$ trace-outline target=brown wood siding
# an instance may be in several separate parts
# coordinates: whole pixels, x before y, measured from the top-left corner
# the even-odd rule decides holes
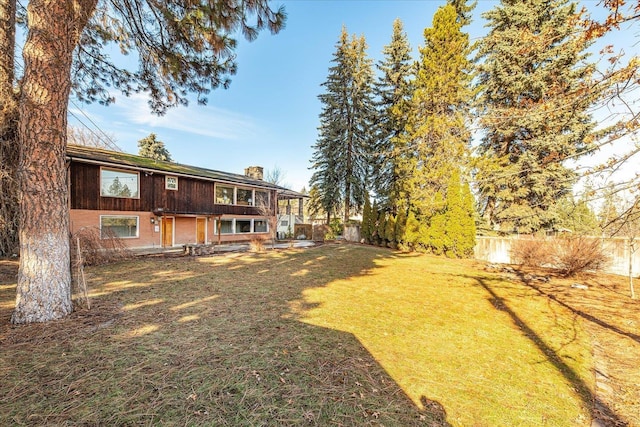
[[[180,214],[197,214],[206,215],[217,214],[240,215],[264,215],[261,209],[249,206],[222,205],[214,204],[214,182],[192,178],[178,177],[178,190],[165,190],[165,175],[160,173],[148,174],[144,172],[139,173],[140,199],[105,197],[100,196],[100,165],[72,162],[70,168],[70,205],[72,209],[160,212]],[[274,212],[276,201],[276,191],[271,189],[271,211]]]
[[[99,198],[100,186],[99,167],[94,165],[78,163],[73,162],[70,167],[70,197],[71,209],[78,209],[99,210]]]

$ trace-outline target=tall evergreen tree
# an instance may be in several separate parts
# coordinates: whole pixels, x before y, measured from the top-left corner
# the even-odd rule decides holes
[[[447,5],[438,9],[433,18],[433,27],[424,30],[425,46],[420,49],[421,56],[416,79],[409,124],[410,139],[418,159],[418,166],[412,176],[412,204],[419,214],[428,216],[433,199],[433,195],[437,192],[444,194],[452,171],[464,167],[467,160],[470,135],[468,127],[470,123],[470,101],[473,94],[471,85],[472,73],[472,65],[468,57],[471,53],[468,34],[461,31],[462,26],[457,19],[457,12],[453,6]]]
[[[155,133],[151,133],[150,135],[138,141],[139,155],[145,157],[150,158],[155,160],[171,162],[172,160],[171,156],[169,152],[166,148],[164,142],[158,140]]]
[[[317,188],[326,212],[336,210],[341,200],[345,224],[348,220],[353,208],[359,212],[363,204],[369,170],[369,158],[374,135],[372,130],[375,117],[375,106],[373,100],[373,78],[372,61],[367,57],[365,37],[349,36],[344,26],[337,45],[327,79],[323,84],[326,92],[318,96],[323,105],[320,117],[319,137],[315,145],[312,160],[313,174],[310,181],[312,186]]]
[[[409,153],[402,147],[407,138],[401,138],[405,131],[408,109],[413,90],[411,84],[414,69],[411,56],[411,50],[401,19],[396,19],[393,24],[393,31],[391,41],[383,50],[384,58],[376,65],[382,74],[374,87],[379,100],[377,104],[378,114],[378,132],[372,160],[373,166],[373,182],[377,197],[381,202],[381,206],[388,208],[395,212],[401,199],[405,193],[403,183],[408,175],[404,169],[409,162],[406,157]]]
[[[481,143],[476,179],[482,198],[482,210],[485,219],[492,228],[500,228],[506,231],[532,232],[552,226],[553,219],[553,205],[571,190],[577,175],[563,163],[566,159],[578,156],[586,150],[593,123],[588,111],[594,97],[580,89],[593,73],[594,67],[586,62],[588,44],[578,31],[580,23],[575,4],[565,0],[503,0],[500,5],[484,14],[492,29],[479,45],[480,73],[479,83],[482,91],[480,102],[481,122],[485,135]]]
[[[452,174],[466,171],[470,138],[470,102],[473,96],[472,78],[473,66],[469,58],[471,51],[468,34],[462,31],[464,20],[460,19],[455,7],[449,4],[438,9],[433,18],[433,26],[424,30],[425,46],[421,48],[416,78],[413,83],[414,91],[411,101],[407,124],[407,143],[404,148],[412,161],[407,186],[410,198],[410,208],[414,216],[408,218],[407,222],[416,220],[420,223],[415,247],[435,253],[443,253],[448,245],[447,223],[446,219],[448,187]]]
[[[455,8],[458,18],[458,22],[462,25],[469,25],[472,20],[472,12],[475,8],[477,4],[477,1],[473,1],[471,4],[467,4],[467,0],[447,0],[447,3],[451,5]]]

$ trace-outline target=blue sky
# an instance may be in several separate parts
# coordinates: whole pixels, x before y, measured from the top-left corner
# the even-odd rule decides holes
[[[342,27],[346,26],[350,34],[364,35],[369,45],[368,54],[376,62],[382,59],[382,48],[390,42],[393,20],[398,17],[402,20],[416,59],[418,46],[423,44],[423,30],[431,25],[433,14],[446,1],[416,0],[403,1],[377,0],[292,0],[272,3],[285,5],[288,16],[286,28],[275,36],[263,31],[255,42],[249,43],[240,38],[237,53],[238,70],[228,90],[219,89],[210,93],[208,105],[201,106],[194,102],[187,107],[174,108],[161,117],[150,114],[144,94],[128,98],[118,93],[116,103],[108,107],[70,103],[69,125],[81,126],[77,118],[95,130],[94,122],[102,131],[114,136],[118,146],[126,152],[138,153],[137,141],[153,132],[163,141],[176,162],[242,174],[245,167],[254,165],[263,166],[266,170],[278,168],[284,173],[284,183],[296,191],[308,185],[310,161],[317,136],[318,116],[322,107],[317,97],[323,90],[321,83],[325,81]],[[473,39],[487,32],[480,14],[494,6],[496,1],[480,0],[474,12],[474,23],[467,29]],[[589,6],[595,5],[596,1],[588,1]]]

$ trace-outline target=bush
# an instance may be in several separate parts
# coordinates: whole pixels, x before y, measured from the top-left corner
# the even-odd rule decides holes
[[[512,246],[511,254],[514,261],[521,265],[529,267],[549,267],[559,270],[563,276],[571,276],[583,271],[600,270],[607,264],[608,258],[603,251],[599,240],[577,236],[578,237],[557,238],[552,240],[536,239],[524,239],[515,241]]]
[[[334,238],[343,234],[343,225],[340,219],[339,218],[335,218],[331,220],[330,226],[333,237]]]
[[[81,261],[84,265],[98,265],[129,258],[133,255],[120,238],[108,229],[102,231],[96,227],[84,227],[79,230],[72,236],[71,243],[73,262],[76,263]],[[82,256],[82,260],[78,260],[78,242]]]
[[[565,238],[557,239],[553,253],[554,260],[553,261],[554,267],[560,270],[561,274],[565,276],[571,276],[577,273],[591,270],[596,271],[601,269],[608,263],[608,257],[603,251],[601,243],[598,239],[580,237]]]
[[[515,263],[525,266],[532,267],[538,267],[547,266],[553,262],[553,249],[551,244],[546,240],[531,238],[529,239],[523,239],[514,241],[511,250],[511,257]]]
[[[261,238],[253,238],[250,242],[250,252],[264,252],[265,250],[265,239]]]

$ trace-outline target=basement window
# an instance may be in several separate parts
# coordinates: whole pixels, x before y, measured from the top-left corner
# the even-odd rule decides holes
[[[101,239],[106,239],[115,237],[120,238],[138,238],[139,236],[138,232],[139,228],[139,216],[112,216],[102,215],[100,218]]]

